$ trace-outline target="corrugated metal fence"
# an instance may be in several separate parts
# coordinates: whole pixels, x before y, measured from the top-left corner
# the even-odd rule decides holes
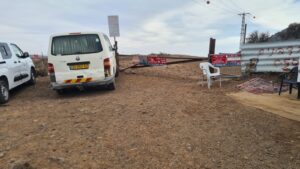
[[[300,39],[295,41],[275,42],[271,43],[267,43],[249,44],[243,45],[242,47],[241,56],[242,54],[241,60],[242,72],[283,72],[299,64],[300,52]]]

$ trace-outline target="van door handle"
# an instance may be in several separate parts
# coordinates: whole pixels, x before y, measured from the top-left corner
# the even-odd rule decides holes
[[[17,62],[18,61],[14,61],[15,65]]]

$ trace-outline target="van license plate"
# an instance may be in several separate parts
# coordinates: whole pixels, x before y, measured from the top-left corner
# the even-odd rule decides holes
[[[76,65],[72,65],[70,66],[70,70],[76,70],[89,69],[89,65],[87,64],[80,64]]]

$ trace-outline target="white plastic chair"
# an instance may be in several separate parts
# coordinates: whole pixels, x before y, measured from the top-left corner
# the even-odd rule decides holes
[[[202,82],[202,87],[205,80],[204,77],[205,75],[207,78],[207,82],[209,90],[210,89],[212,85],[212,78],[219,78],[220,82],[220,87],[222,86],[221,81],[222,81],[221,76],[220,68],[213,66],[211,63],[206,62],[200,63],[199,67],[201,67],[199,68],[203,71]],[[218,71],[216,73],[212,73],[210,72],[210,68],[212,68],[216,70]]]

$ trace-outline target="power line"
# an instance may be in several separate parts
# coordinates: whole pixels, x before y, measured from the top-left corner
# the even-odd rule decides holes
[[[210,6],[215,7],[224,11],[227,12],[235,14],[238,12],[231,10],[233,9],[226,8],[226,7],[216,3],[217,2],[213,1],[209,3],[212,5]]]
[[[229,4],[227,0],[227,2],[222,1],[224,0],[219,0],[219,3],[223,5],[225,7],[235,12],[235,13],[239,13],[243,11],[245,10],[243,10],[237,9],[237,8]]]
[[[207,3],[206,4],[219,9],[220,10],[231,13],[235,14],[238,12],[231,10],[233,9],[226,8],[225,6],[221,6],[218,4],[216,4],[213,0],[212,2],[208,0],[202,0]],[[203,3],[202,3],[198,0],[191,0],[194,2],[198,4],[199,5],[203,5]]]
[[[233,3],[233,7],[234,6],[240,10],[242,11],[246,11],[244,9],[240,7],[237,3],[232,0],[226,0],[229,1],[232,5]]]

